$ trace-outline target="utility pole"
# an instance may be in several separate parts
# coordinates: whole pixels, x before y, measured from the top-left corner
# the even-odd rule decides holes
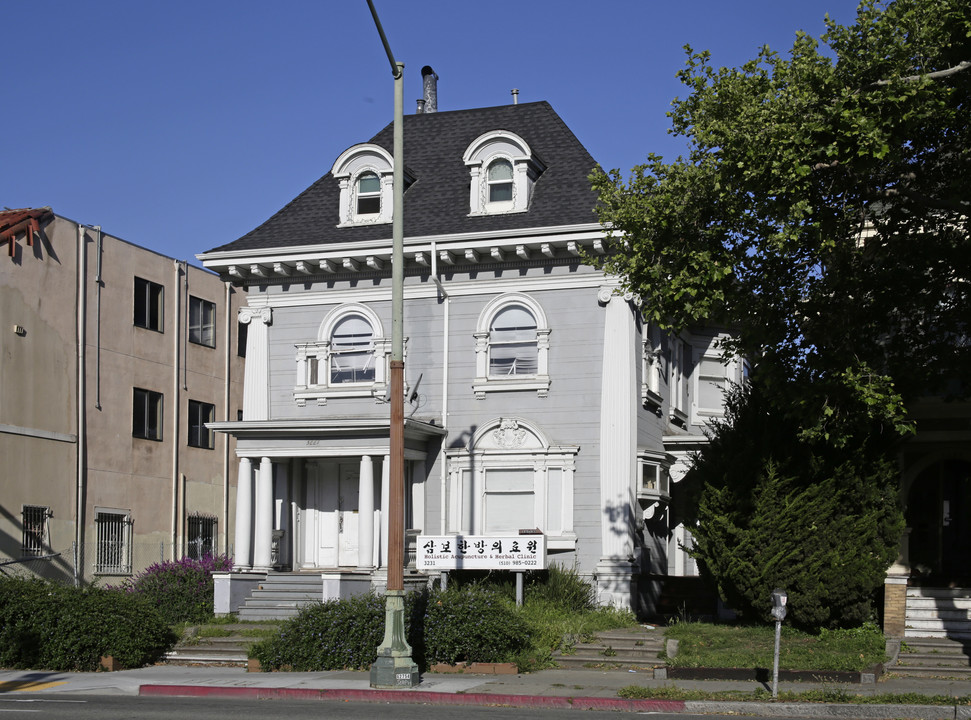
[[[418,668],[411,656],[412,651],[405,637],[403,568],[404,564],[404,406],[403,299],[403,193],[404,189],[403,156],[403,63],[396,62],[372,1],[366,0],[390,62],[394,80],[393,160],[392,333],[392,350],[390,366],[390,479],[388,537],[388,565],[384,640],[377,650],[377,658],[370,670],[370,686],[376,688],[412,688],[420,683]]]

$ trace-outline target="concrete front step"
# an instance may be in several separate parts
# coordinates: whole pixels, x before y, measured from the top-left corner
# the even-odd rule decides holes
[[[887,668],[887,672],[906,677],[928,677],[951,678],[971,679],[971,668],[946,666],[935,667],[912,665],[898,665]]]
[[[249,648],[263,638],[261,633],[272,633],[275,629],[275,625],[263,625],[248,623],[232,623],[217,627],[230,635],[215,637],[198,637],[199,627],[189,627],[182,640],[171,650],[162,657],[165,664],[191,664],[233,666],[246,666]]]
[[[636,627],[598,632],[592,639],[565,645],[563,651],[553,658],[563,668],[640,669],[658,666],[664,664],[658,657],[663,645],[663,631],[641,627]]]

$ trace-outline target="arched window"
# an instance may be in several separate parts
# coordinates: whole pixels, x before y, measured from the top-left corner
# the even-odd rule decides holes
[[[548,394],[550,383],[548,367],[550,329],[542,307],[527,294],[511,293],[496,297],[486,305],[479,317],[475,338],[476,362],[476,376],[473,386],[476,398],[483,399],[490,391],[535,390],[541,398]]]
[[[368,397],[383,397],[387,390],[389,361],[391,350],[391,338],[384,337],[381,320],[373,310],[364,304],[352,303],[336,307],[325,317],[318,328],[316,340],[296,344],[297,381],[294,390],[294,399],[299,407],[305,407],[308,401],[313,401],[324,406],[329,398]]]
[[[503,159],[499,159],[492,162],[488,168],[488,181],[489,203],[504,202],[511,202],[513,199],[513,169],[512,164],[507,160]]]
[[[373,338],[373,330],[369,322],[361,315],[348,315],[337,323],[331,336],[330,357],[330,384],[373,382],[375,378],[375,372]]]
[[[496,314],[490,327],[489,348],[489,377],[498,377],[518,375],[535,375],[537,371],[537,323],[531,312],[524,305],[514,304],[506,307]]]
[[[379,214],[381,210],[381,185],[379,177],[373,172],[366,172],[357,178],[356,199],[356,211],[358,215],[364,215]]]

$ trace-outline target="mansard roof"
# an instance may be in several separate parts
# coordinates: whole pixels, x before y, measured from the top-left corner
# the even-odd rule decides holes
[[[596,196],[587,179],[596,162],[546,101],[487,108],[408,115],[404,117],[405,174],[411,181],[404,194],[404,235],[410,237],[496,232],[595,223]],[[207,252],[250,251],[388,240],[391,235],[390,223],[339,227],[339,182],[329,171],[267,221],[237,240]],[[512,132],[524,139],[544,168],[535,183],[527,212],[470,215],[470,171],[462,159],[470,144],[485,133],[499,130]],[[393,147],[393,127],[391,123],[368,141],[391,152]]]

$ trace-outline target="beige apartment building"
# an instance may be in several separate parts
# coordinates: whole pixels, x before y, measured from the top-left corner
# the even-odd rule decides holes
[[[42,208],[0,211],[0,423],[0,572],[28,572],[57,579],[113,584],[157,561],[230,551],[235,490],[234,438],[210,430],[206,424],[237,419],[241,410],[245,338],[240,339],[237,315],[246,295],[210,272],[132,244]]]

